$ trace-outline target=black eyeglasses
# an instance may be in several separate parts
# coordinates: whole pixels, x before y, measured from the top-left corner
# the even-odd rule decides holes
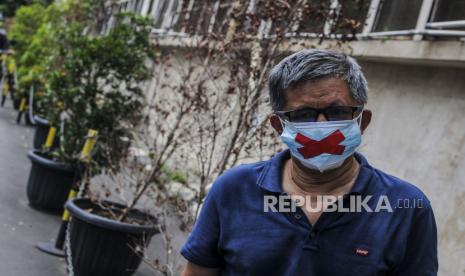
[[[308,107],[295,110],[287,111],[276,111],[275,114],[288,121],[293,122],[313,122],[317,121],[319,115],[322,114],[325,116],[326,120],[330,121],[351,120],[359,115],[362,111],[364,106],[360,105],[361,106],[331,106],[321,109],[310,108]]]

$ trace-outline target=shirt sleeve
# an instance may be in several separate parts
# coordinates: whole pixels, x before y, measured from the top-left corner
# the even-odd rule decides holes
[[[424,276],[436,276],[438,271],[437,246],[437,231],[435,219],[433,211],[427,199],[424,208],[419,208],[413,222],[412,227],[408,236],[407,247],[403,259],[399,265],[390,275],[403,276],[413,275]]]
[[[180,253],[189,261],[193,263],[201,266],[214,268],[222,266],[223,259],[218,249],[218,245],[220,230],[218,209],[215,200],[215,184],[212,188],[205,199],[198,218],[190,235],[182,248]]]

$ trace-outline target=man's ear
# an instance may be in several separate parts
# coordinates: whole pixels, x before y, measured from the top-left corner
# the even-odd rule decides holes
[[[272,127],[281,135],[282,131],[283,133],[283,128],[282,123],[280,119],[277,115],[274,114],[270,116],[269,120]]]
[[[362,118],[361,122],[360,127],[362,133],[363,135],[363,133],[370,123],[371,122],[372,114],[371,110],[365,109],[362,113]]]

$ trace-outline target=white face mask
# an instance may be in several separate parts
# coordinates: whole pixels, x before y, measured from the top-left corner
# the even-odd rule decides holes
[[[289,147],[291,154],[299,160],[306,167],[317,170],[321,172],[339,167],[348,157],[352,155],[361,143],[361,132],[358,121],[361,122],[362,112],[361,114],[352,120],[336,121],[310,122],[291,122],[282,120],[284,129],[280,137],[283,142]]]

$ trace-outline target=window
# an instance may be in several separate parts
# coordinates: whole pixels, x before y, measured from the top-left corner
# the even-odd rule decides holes
[[[214,10],[215,2],[210,0],[205,0],[201,1],[203,5],[198,5],[198,7],[194,6],[193,10],[192,11],[194,15],[194,17],[199,17],[196,25],[196,29],[195,33],[198,34],[205,35],[208,33],[210,24],[212,19],[214,15]]]
[[[143,0],[136,0],[135,4],[135,8],[134,12],[137,14],[140,14],[141,13],[144,2]]]
[[[218,6],[215,13],[214,22],[212,26],[211,27],[211,32],[215,34],[215,35],[219,37],[224,36],[226,35],[229,25],[230,15],[232,11],[232,3],[221,1],[222,2],[218,2]]]
[[[150,0],[149,6],[147,12],[147,14],[151,14],[153,9],[154,1],[156,0]]]
[[[279,1],[259,0],[242,0],[239,15],[254,13],[261,16],[238,18],[240,31],[251,34],[250,30],[258,28],[266,35],[272,35],[284,30],[288,36],[312,37],[316,34],[340,35],[347,38],[358,37],[410,36],[414,39],[422,39],[421,35],[458,37],[465,36],[465,32],[458,32],[457,28],[465,29],[458,21],[448,25],[457,32],[444,32],[449,28],[443,24],[434,24],[434,22],[456,21],[465,20],[465,0],[305,0],[297,2],[305,5],[301,8],[297,6],[297,13],[293,15],[293,20],[286,13],[280,17],[275,15],[276,11],[280,6]],[[212,34],[216,37],[224,37],[228,29],[235,0],[133,0],[136,9],[140,9],[141,3],[145,3],[142,9],[143,13],[147,12],[154,20],[155,29],[169,30],[173,34],[207,35]],[[122,8],[129,9],[126,1]]]
[[[371,0],[308,0],[302,12],[302,16],[299,25],[297,29],[298,33],[320,33],[324,32],[328,33],[347,34],[358,33],[362,32],[367,15]]]
[[[157,29],[161,29],[164,21],[165,17],[169,16],[168,12],[167,12],[169,4],[170,1],[165,0],[161,0],[163,1],[160,1],[158,8],[157,6],[158,12],[157,11],[158,16],[155,17],[154,27]]]
[[[359,33],[363,30],[368,11],[370,4],[370,0],[339,0],[340,8],[335,28],[337,33],[349,34],[354,33]]]
[[[175,23],[177,19],[177,14],[179,9],[182,4],[183,1],[181,0],[170,0],[170,5],[168,8],[169,12],[168,16],[165,20],[164,23],[163,28],[168,29],[172,29],[172,28]]]
[[[186,32],[186,28],[190,25],[188,23],[190,16],[190,12],[192,8],[193,4],[193,0],[184,0],[181,5],[179,10],[177,11],[176,12],[174,16],[177,18],[176,22],[172,27],[175,32],[179,32],[183,33]]]
[[[432,18],[434,23],[435,22],[448,21],[465,20],[465,0],[439,0],[436,4]]]
[[[327,0],[308,0],[307,4],[302,12],[302,16],[297,29],[297,33],[322,33],[325,25],[326,19],[328,18],[330,9],[331,2]]]
[[[207,6],[207,3],[203,2],[205,3],[195,3],[189,11],[188,9],[187,15],[185,18],[184,24],[184,28],[185,32],[193,35],[197,34],[199,29],[199,25],[202,25],[202,21],[204,21],[203,14]]]
[[[128,2],[124,2],[124,3],[120,5],[120,7],[119,12],[123,12],[127,11],[128,6]]]
[[[400,30],[404,30],[415,29],[423,0],[383,0],[380,4],[378,11],[378,16],[377,21],[375,25],[374,31],[378,32]]]
[[[157,0],[153,5],[151,12],[151,16],[154,20],[154,29],[161,29],[165,30],[170,29],[176,20],[177,11],[180,4],[182,5],[183,0]]]
[[[193,35],[205,35],[209,33],[213,33],[218,36],[225,35],[227,30],[230,18],[229,16],[232,7],[233,1],[229,0],[186,0],[178,7],[173,17],[173,21],[170,27],[176,32],[187,33]]]

